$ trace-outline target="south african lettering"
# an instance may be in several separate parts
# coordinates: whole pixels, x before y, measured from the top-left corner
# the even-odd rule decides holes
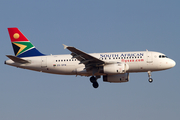
[[[122,54],[124,53],[120,54],[116,53],[118,54],[100,54],[100,58],[109,57],[139,57],[144,55],[144,53],[134,53]]]

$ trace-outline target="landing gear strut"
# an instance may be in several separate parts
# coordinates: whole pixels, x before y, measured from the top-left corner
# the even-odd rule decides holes
[[[98,77],[96,77],[92,76],[91,78],[90,76],[90,81],[92,84],[94,88],[98,88],[99,86],[98,82],[97,81]]]
[[[153,79],[151,77],[151,71],[148,71],[148,76],[149,78],[148,80],[151,84],[153,81]]]

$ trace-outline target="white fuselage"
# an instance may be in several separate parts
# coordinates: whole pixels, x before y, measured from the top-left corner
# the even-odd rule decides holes
[[[127,65],[126,68],[126,72],[130,73],[133,72],[141,72],[154,71],[158,71],[167,69],[171,68],[175,66],[175,62],[172,59],[168,58],[163,54],[158,52],[146,51],[136,51],[134,52],[124,52],[104,53],[95,53],[89,54],[92,56],[99,59],[104,61],[107,63],[123,63]],[[5,63],[9,65],[27,69],[49,73],[55,74],[68,75],[75,75],[88,76],[92,76],[92,72],[88,71],[86,71],[85,66],[85,65],[79,62],[76,58],[72,58],[72,56],[70,55],[49,55],[45,56],[27,57],[21,58],[27,60],[31,63],[28,63],[24,64],[13,62],[15,61],[9,60],[5,61]],[[104,73],[101,73],[97,72],[96,75],[104,75]]]

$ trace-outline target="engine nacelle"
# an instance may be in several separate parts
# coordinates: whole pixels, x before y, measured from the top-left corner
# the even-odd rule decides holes
[[[108,74],[114,74],[125,73],[129,68],[128,64],[118,63],[114,64],[108,64],[104,66],[103,67],[103,73]]]
[[[124,73],[124,74],[110,75],[104,75],[103,77],[103,81],[106,82],[119,83],[124,82],[128,82],[129,80],[129,73]]]

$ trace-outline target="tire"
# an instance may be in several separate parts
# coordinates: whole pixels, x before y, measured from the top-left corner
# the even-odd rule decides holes
[[[95,82],[92,84],[94,88],[98,88],[99,86],[100,85],[96,82]]]
[[[91,78],[90,76],[90,81],[91,83],[95,83],[96,81],[96,79],[93,75]]]
[[[153,82],[153,79],[151,78],[150,77],[148,81],[151,83]]]

